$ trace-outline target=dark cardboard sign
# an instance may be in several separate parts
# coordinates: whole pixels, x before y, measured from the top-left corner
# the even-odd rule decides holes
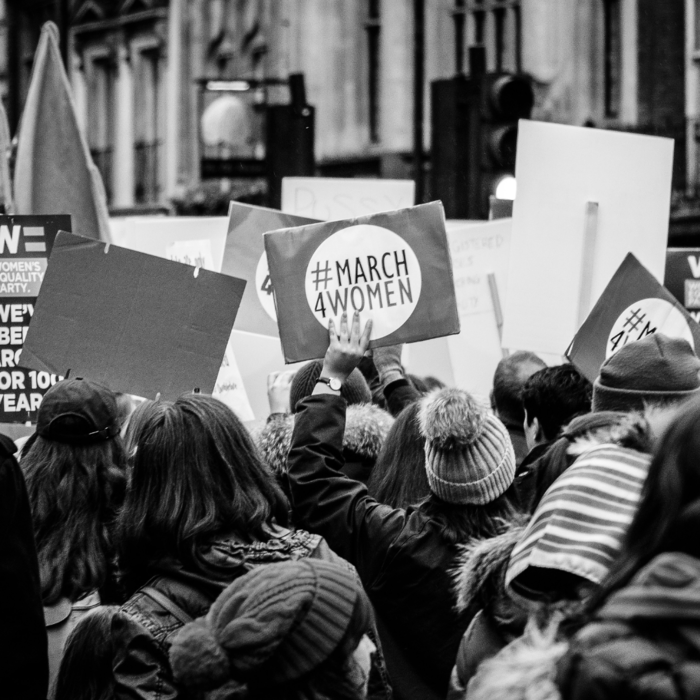
[[[48,258],[59,230],[71,230],[71,215],[42,216],[38,215],[0,216],[0,422],[7,423],[34,421],[44,393],[60,378],[54,374],[18,366],[19,356],[46,270]]]
[[[197,388],[203,393],[212,393],[245,286],[243,280],[62,232],[57,237],[21,356],[22,364],[28,367],[75,377],[82,376],[102,383],[115,390],[151,398],[174,399],[181,394]]]
[[[264,238],[274,292],[281,340],[286,363],[322,357],[328,345],[328,320],[334,318],[338,322],[344,310],[350,315],[357,309],[365,319],[373,319],[372,347],[412,342],[459,333],[459,325],[450,254],[447,241],[443,207],[439,201],[429,204],[342,221],[327,222],[266,233]]]
[[[221,272],[247,280],[247,284],[236,320],[236,330],[276,337],[279,336],[273,293],[264,246],[263,233],[280,229],[295,227],[318,222],[318,220],[287,214],[278,210],[231,202],[229,210],[229,226]]]
[[[626,257],[611,280],[586,320],[577,333],[567,352],[567,356],[589,380],[594,381],[604,361],[628,343],[633,342],[655,332],[661,332],[671,337],[685,338],[696,351],[700,350],[700,327],[668,290],[664,288],[631,252]]]
[[[696,322],[700,321],[700,248],[669,248],[667,252],[664,285],[685,308]]]

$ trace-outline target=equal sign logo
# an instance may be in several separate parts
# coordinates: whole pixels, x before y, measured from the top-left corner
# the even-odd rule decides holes
[[[25,251],[28,253],[37,253],[46,252],[46,244],[44,238],[44,227],[34,227],[24,226],[23,231],[25,238]]]

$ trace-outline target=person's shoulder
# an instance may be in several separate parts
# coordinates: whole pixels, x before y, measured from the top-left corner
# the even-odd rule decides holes
[[[7,436],[3,434],[0,434],[0,460],[4,460],[8,458],[14,458],[17,451],[17,448],[14,442]]]

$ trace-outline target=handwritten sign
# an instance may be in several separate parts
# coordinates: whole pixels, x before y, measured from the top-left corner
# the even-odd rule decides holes
[[[212,395],[230,407],[243,422],[254,420],[255,416],[249,400],[243,380],[233,349],[233,333],[227,345],[226,352],[213,390]]]
[[[287,177],[282,180],[282,211],[290,214],[328,221],[355,218],[382,212],[401,209],[413,206],[415,199],[415,184],[413,180],[399,180],[348,178],[315,178]]]
[[[410,342],[457,333],[459,326],[442,204],[435,203],[343,221],[316,224],[267,233],[264,238],[274,291],[280,332],[286,362],[292,362],[322,357],[327,347],[329,319],[334,319],[337,325],[342,314],[357,311],[373,321],[371,346]]]
[[[47,261],[59,229],[71,230],[71,217],[64,215],[52,216],[0,216],[0,422],[12,423],[34,420],[44,394],[60,377],[55,373],[25,369],[19,366],[19,358],[47,267]]]
[[[700,321],[700,248],[682,248],[677,249],[669,248],[667,252],[664,285],[685,308],[696,322]]]

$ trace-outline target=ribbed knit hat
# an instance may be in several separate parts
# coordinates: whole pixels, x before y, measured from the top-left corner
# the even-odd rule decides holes
[[[601,583],[619,552],[628,527],[635,515],[650,462],[650,455],[612,444],[605,444],[593,448],[586,452],[552,484],[543,497],[511,555],[505,581],[511,596],[529,601],[571,596],[572,590],[561,589],[564,582],[573,583],[573,577],[595,584]]]
[[[371,625],[371,606],[359,582],[351,570],[340,565],[313,559],[303,559],[258,567],[235,581],[223,591],[205,616],[185,625],[175,639],[170,651],[171,665],[176,681],[194,689],[215,689],[231,680],[263,687],[278,685],[300,678],[321,664],[343,644],[350,654]]]
[[[700,361],[687,341],[679,338],[671,338],[660,333],[655,333],[625,346],[604,362],[594,383],[592,407],[594,411],[610,410],[630,412],[644,410],[644,401],[687,398],[700,391]]]
[[[290,391],[290,408],[292,413],[296,413],[296,405],[301,399],[311,395],[323,368],[322,360],[315,360],[308,363],[298,370],[293,379]],[[358,369],[354,369],[342,386],[340,393],[346,400],[348,404],[371,403],[372,399],[371,391],[363,375]]]
[[[422,435],[425,439],[426,468],[429,486],[434,495],[447,503],[483,505],[491,502],[504,493],[512,483],[515,475],[515,455],[509,435],[504,425],[495,416],[478,405],[467,392],[456,389],[440,389],[429,394],[422,400],[418,418]]]

